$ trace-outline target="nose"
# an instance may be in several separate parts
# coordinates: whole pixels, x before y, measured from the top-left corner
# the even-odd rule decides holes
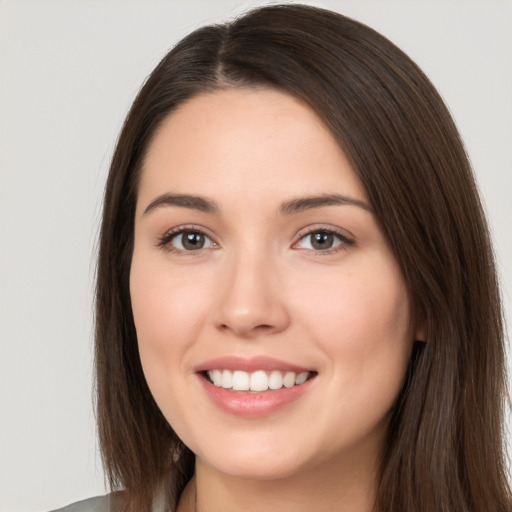
[[[255,338],[259,336],[280,333],[288,327],[290,319],[278,270],[269,258],[245,256],[240,255],[236,260],[227,265],[222,277],[222,282],[219,287],[218,304],[215,314],[215,323],[217,328],[243,338]]]

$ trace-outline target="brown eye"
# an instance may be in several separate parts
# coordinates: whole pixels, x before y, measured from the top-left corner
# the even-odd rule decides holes
[[[319,250],[323,250],[332,248],[335,240],[333,233],[323,232],[317,232],[319,233],[314,233],[310,235],[310,242],[313,249]]]
[[[206,248],[211,248],[215,246],[214,242],[206,235],[200,231],[192,230],[184,230],[173,234],[171,237],[166,237],[165,243],[180,251],[186,252],[195,251]]]
[[[337,232],[329,230],[320,230],[312,231],[304,235],[294,247],[298,249],[303,249],[318,252],[328,251],[334,249],[341,249],[352,244],[352,241]]]
[[[205,237],[202,233],[194,232],[186,232],[181,235],[182,240],[181,241],[182,245],[185,250],[197,250],[203,248],[205,243]]]

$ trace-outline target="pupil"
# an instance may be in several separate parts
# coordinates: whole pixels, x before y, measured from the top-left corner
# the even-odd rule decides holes
[[[185,249],[194,250],[201,249],[204,245],[204,235],[200,233],[192,232],[187,232],[189,233],[184,233],[182,242]]]
[[[312,248],[323,250],[331,248],[333,244],[333,235],[329,233],[316,233],[312,235]]]

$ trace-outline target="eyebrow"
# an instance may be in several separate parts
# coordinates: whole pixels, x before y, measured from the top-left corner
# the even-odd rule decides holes
[[[372,209],[368,204],[363,201],[346,196],[337,194],[325,194],[327,195],[311,196],[298,198],[287,201],[281,204],[278,212],[282,215],[290,215],[311,209],[335,205],[347,205],[356,206],[372,213]],[[207,213],[219,213],[220,209],[215,201],[203,197],[186,194],[171,194],[167,193],[158,197],[149,204],[144,211],[143,215],[163,206],[174,206],[192,209]]]
[[[143,213],[144,215],[154,210],[163,206],[174,206],[198,210],[207,213],[219,213],[219,208],[215,202],[202,197],[185,194],[170,194],[166,193],[158,197],[147,206]]]
[[[372,213],[372,207],[363,201],[346,196],[337,194],[327,194],[325,195],[304,197],[291,200],[282,204],[280,208],[280,213],[283,215],[289,215],[311,209],[335,205],[347,205],[356,206]]]

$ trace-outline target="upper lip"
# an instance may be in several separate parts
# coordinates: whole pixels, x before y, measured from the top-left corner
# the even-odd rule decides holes
[[[223,356],[206,361],[198,365],[195,369],[197,373],[217,369],[234,371],[239,370],[247,372],[253,372],[258,370],[271,371],[290,371],[299,373],[313,370],[298,365],[273,358],[265,356],[259,356],[247,358],[236,356]]]

